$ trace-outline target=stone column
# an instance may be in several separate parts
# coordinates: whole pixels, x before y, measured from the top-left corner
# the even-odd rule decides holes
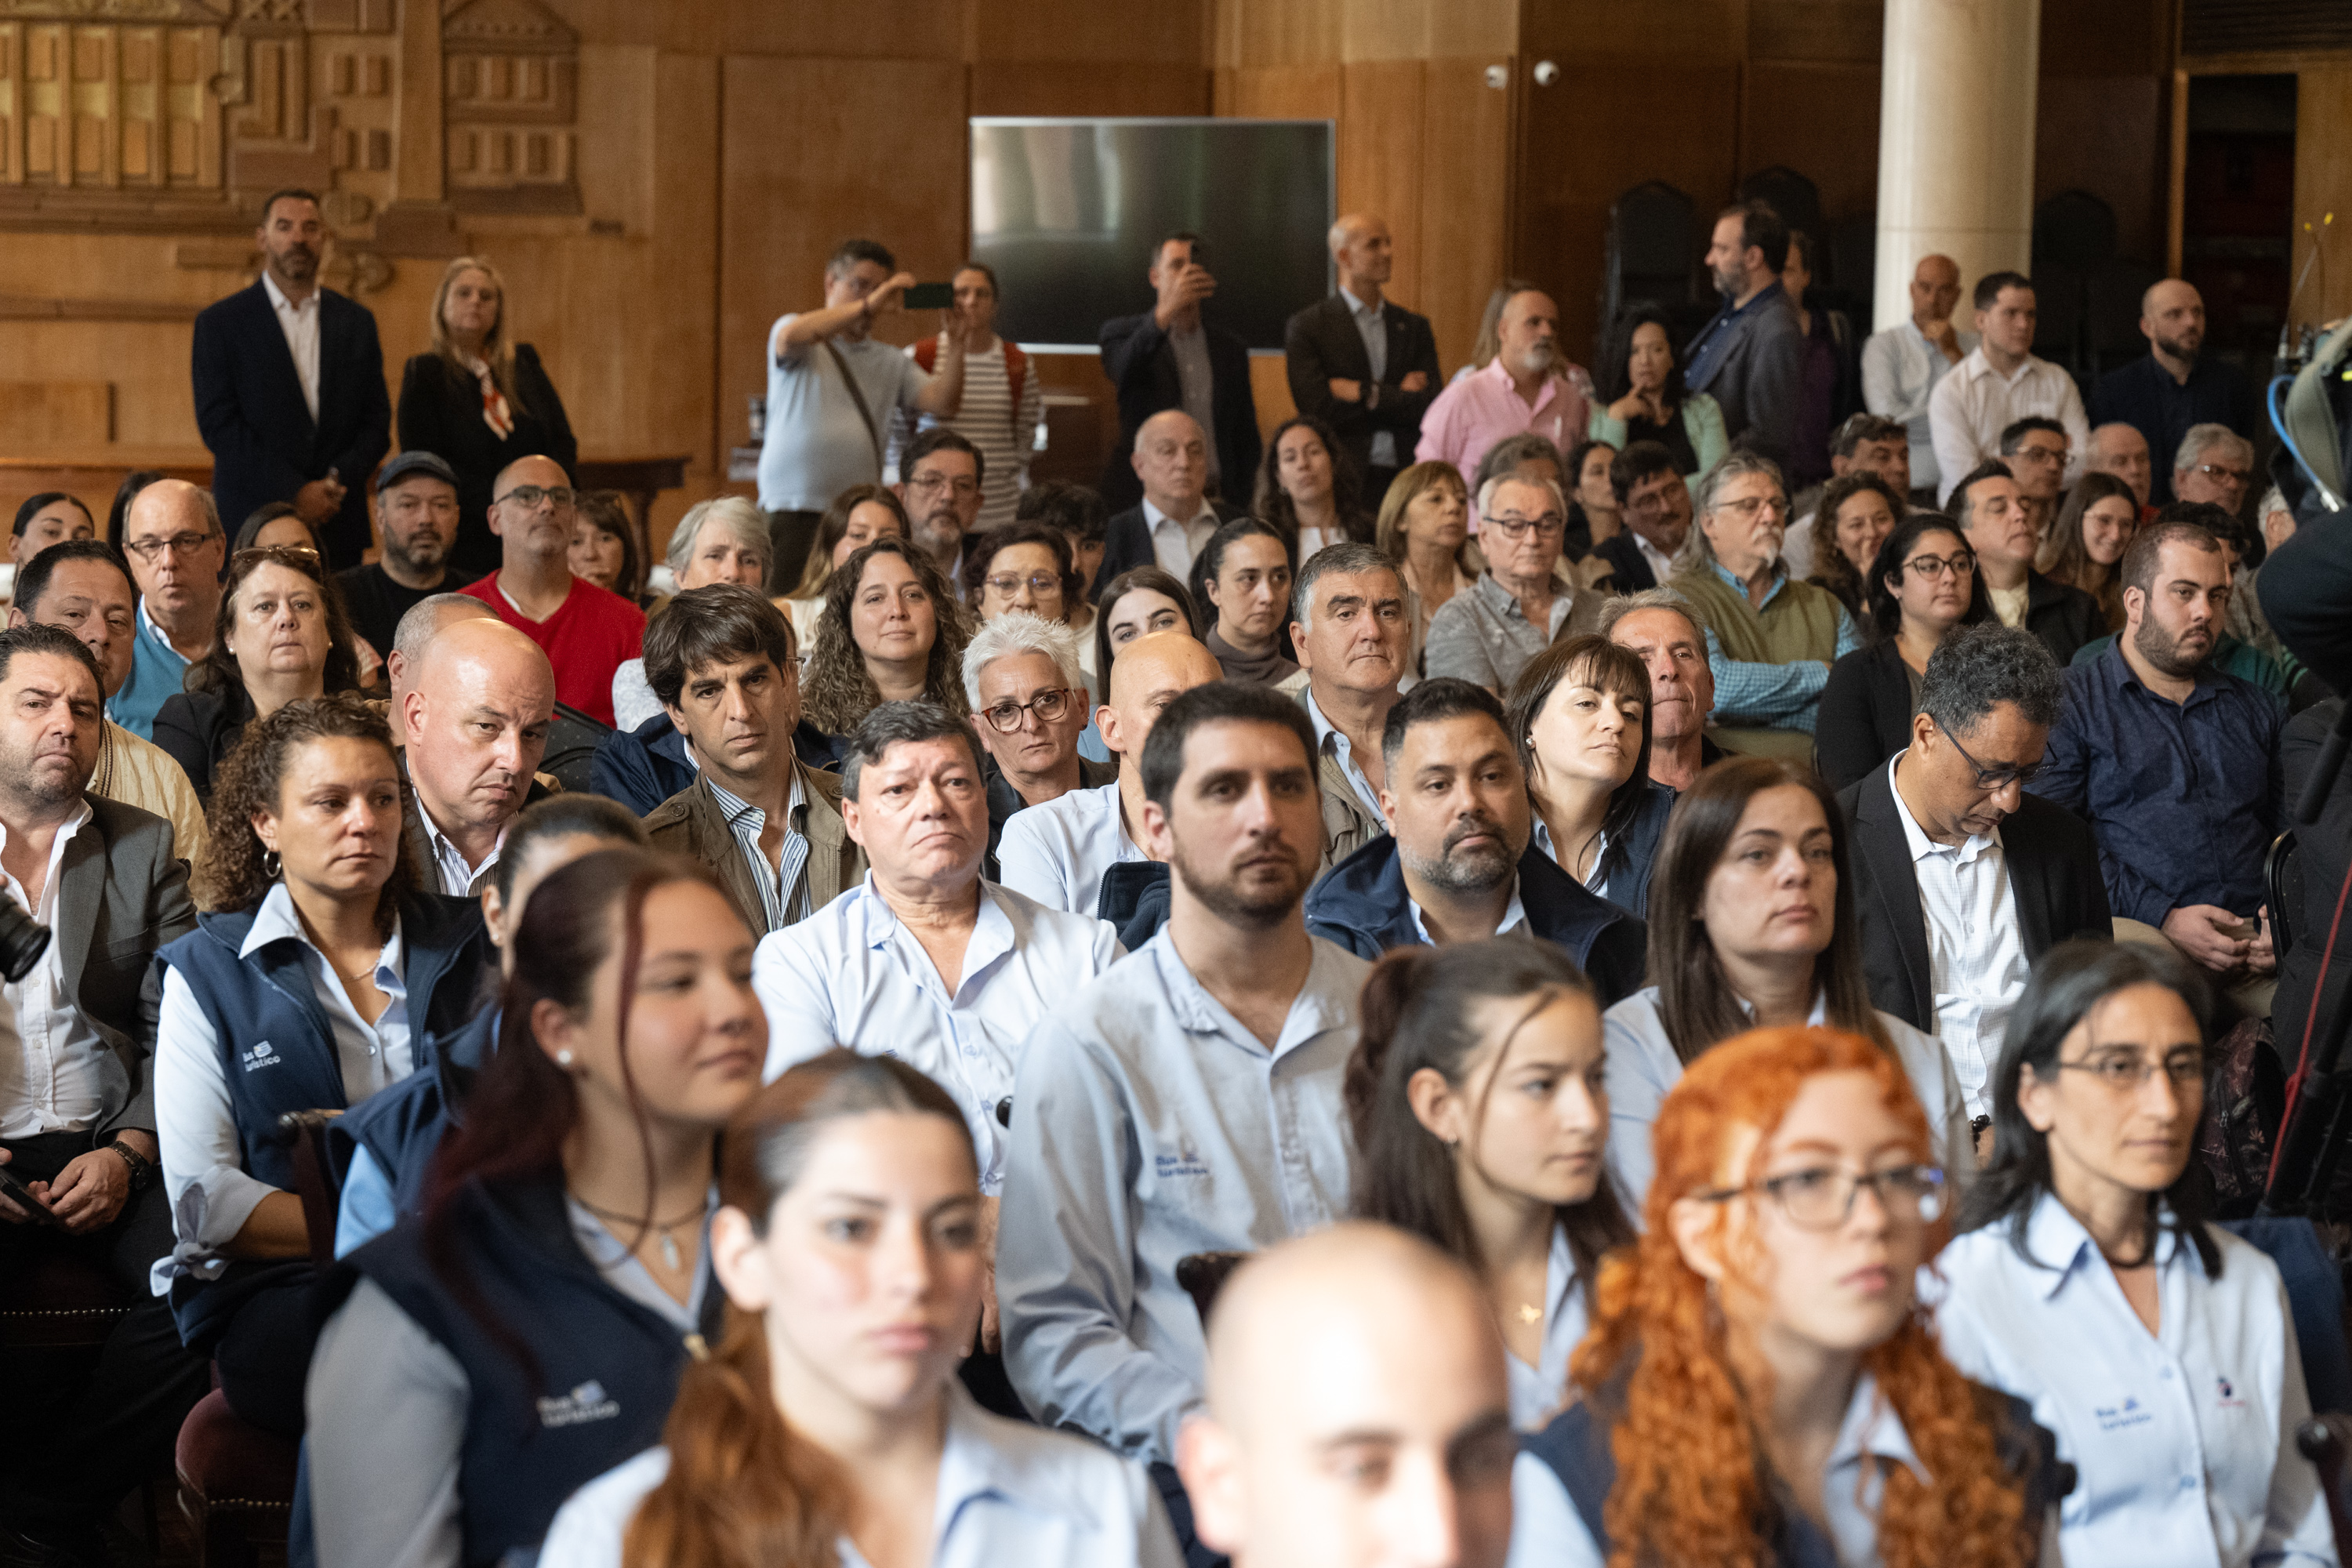
[[[1954,321],[1965,327],[1976,279],[1994,269],[2029,270],[2033,196],[2040,0],[1885,0],[1874,331],[1895,325],[1910,314],[1907,285],[1920,256],[1941,251],[1958,262],[1964,293]]]

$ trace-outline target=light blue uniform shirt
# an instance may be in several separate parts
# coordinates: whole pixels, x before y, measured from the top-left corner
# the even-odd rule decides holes
[[[1924,1296],[1942,1295],[1936,1320],[1947,1355],[1968,1375],[2032,1402],[2034,1420],[2057,1435],[2059,1457],[2078,1468],[2077,1486],[2061,1503],[2061,1545],[2070,1563],[2130,1563],[2135,1568],[2238,1568],[2249,1564],[2336,1564],[2331,1528],[2314,1468],[2293,1448],[2292,1435],[2311,1412],[2289,1305],[2276,1266],[2259,1249],[2218,1227],[2207,1226],[2224,1265],[2220,1279],[2208,1279],[2195,1249],[2168,1229],[2156,1247],[2159,1329],[2150,1335],[2082,1224],[2047,1192],[2029,1217],[2025,1243],[2035,1262],[2019,1256],[2005,1222],[1959,1236],[1941,1254]]]
[[[133,666],[124,684],[106,708],[113,721],[142,739],[152,741],[153,721],[162,705],[173,695],[182,691],[188,661],[181,657],[150,617],[142,595],[137,608]]]
[[[951,994],[917,937],[905,927],[877,891],[871,874],[812,917],[765,936],[755,950],[752,981],[772,1026],[766,1076],[769,1079],[838,1044],[868,1056],[892,1056],[926,1073],[949,1091],[964,1110],[980,1156],[982,1192],[993,1196],[1002,1190],[1006,1130],[995,1115],[998,1104],[1013,1094],[1023,1046],[1040,1020],[1107,969],[1123,952],[1110,925],[1095,918],[1046,908],[1008,889],[981,881],[978,917],[963,954],[960,981]]]
[[[1182,1562],[1156,1489],[1142,1468],[1077,1437],[1013,1422],[982,1410],[956,1380],[950,1379],[945,1391],[947,1419],[934,1504],[934,1542],[926,1562],[938,1568],[1177,1568]],[[556,1514],[538,1557],[544,1568],[621,1568],[623,1537],[644,1500],[667,1475],[670,1456],[656,1447],[604,1473],[573,1494]],[[835,1542],[842,1568],[868,1568],[866,1560],[848,1537]]]
[[[1005,822],[997,850],[1003,885],[1047,908],[1094,917],[1104,875],[1112,865],[1147,858],[1125,828],[1118,782],[1112,784],[1068,792],[1052,801],[1017,810]]]
[[[1348,1213],[1354,1158],[1340,1092],[1346,1065],[1358,1039],[1358,996],[1370,965],[1330,942],[1313,938],[1313,963],[1271,1052],[1197,981],[1164,928],[1139,951],[1117,963],[1046,1020],[1028,1041],[1018,1076],[1001,1217],[996,1276],[1007,1372],[1038,1420],[1096,1436],[1133,1458],[1172,1462],[1178,1426],[1202,1400],[1205,1336],[1192,1300],[1175,1280],[1176,1262],[1196,1252],[1256,1250],[1332,1222]]]

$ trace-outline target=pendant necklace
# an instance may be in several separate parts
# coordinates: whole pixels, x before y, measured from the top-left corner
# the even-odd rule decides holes
[[[639,1216],[620,1215],[594,1205],[573,1192],[572,1198],[602,1221],[637,1227],[641,1233],[647,1228],[656,1235],[663,1261],[674,1272],[682,1268],[682,1255],[673,1233],[679,1226],[701,1220],[709,1211],[709,1195],[690,1212],[670,1221],[647,1220]]]

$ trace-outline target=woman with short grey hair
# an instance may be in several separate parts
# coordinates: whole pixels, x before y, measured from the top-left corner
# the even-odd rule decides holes
[[[762,591],[772,560],[773,547],[764,514],[749,500],[732,495],[708,499],[688,509],[669,537],[664,558],[677,593],[715,584],[732,583]],[[646,679],[643,658],[626,660],[616,668],[612,686],[616,728],[632,731],[664,710]],[[654,607],[656,616],[667,603],[666,598]]]

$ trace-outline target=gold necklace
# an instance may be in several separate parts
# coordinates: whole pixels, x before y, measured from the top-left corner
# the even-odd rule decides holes
[[[1523,1324],[1533,1325],[1541,1322],[1544,1315],[1542,1309],[1538,1304],[1522,1302],[1517,1310],[1519,1320]]]

